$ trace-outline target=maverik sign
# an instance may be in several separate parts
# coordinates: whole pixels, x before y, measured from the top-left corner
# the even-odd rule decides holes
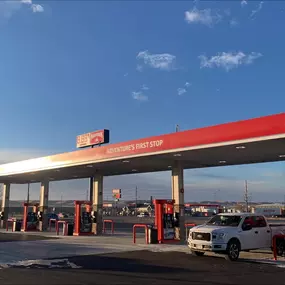
[[[109,130],[103,129],[105,130],[101,130],[88,133],[77,136],[77,148],[81,148],[95,145],[99,145],[109,143]]]

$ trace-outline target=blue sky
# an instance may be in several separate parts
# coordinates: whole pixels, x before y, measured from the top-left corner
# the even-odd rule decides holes
[[[194,1],[113,1],[0,1],[0,83],[1,105],[0,124],[1,132],[0,155],[3,162],[74,150],[76,135],[103,128],[111,129],[111,143],[172,132],[178,123],[183,130],[283,112],[285,100],[284,87],[285,41],[283,35],[285,5],[283,1]],[[212,199],[215,195],[218,199],[241,200],[244,187],[244,180],[248,178],[253,200],[283,201],[285,192],[285,176],[284,163],[269,164],[185,171],[186,200]],[[108,178],[105,184],[105,194],[110,196],[112,187],[121,188],[126,198],[134,198],[134,187],[138,185],[140,198],[147,198],[152,194],[157,197],[170,197],[170,173]],[[88,181],[71,181],[51,184],[51,198],[57,199],[62,195],[67,198],[84,198]],[[25,187],[12,186],[12,199],[21,199],[25,197]],[[39,186],[33,185],[33,196],[37,199]]]

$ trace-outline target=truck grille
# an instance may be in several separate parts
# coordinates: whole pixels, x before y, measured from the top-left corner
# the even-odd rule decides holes
[[[210,241],[211,239],[211,235],[212,234],[208,233],[192,232],[192,239],[195,240],[199,240]]]

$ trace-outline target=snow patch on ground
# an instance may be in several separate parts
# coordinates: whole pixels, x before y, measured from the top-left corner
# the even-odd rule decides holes
[[[50,268],[48,269],[57,268],[65,268],[78,269],[83,267],[78,266],[67,259],[56,259],[54,260],[26,260],[8,264],[0,264],[0,269],[15,268]]]

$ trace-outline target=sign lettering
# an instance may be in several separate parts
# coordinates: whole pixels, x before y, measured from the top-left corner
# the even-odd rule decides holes
[[[110,154],[116,153],[120,153],[132,151],[139,150],[147,150],[153,148],[158,148],[162,146],[163,144],[163,140],[154,140],[152,141],[145,141],[140,143],[132,144],[124,146],[116,147],[107,149],[107,153]]]
[[[109,130],[104,130],[106,129],[102,130],[101,130],[84,134],[77,136],[76,145],[77,143],[77,148],[79,148],[91,146],[101,144],[109,143]]]

